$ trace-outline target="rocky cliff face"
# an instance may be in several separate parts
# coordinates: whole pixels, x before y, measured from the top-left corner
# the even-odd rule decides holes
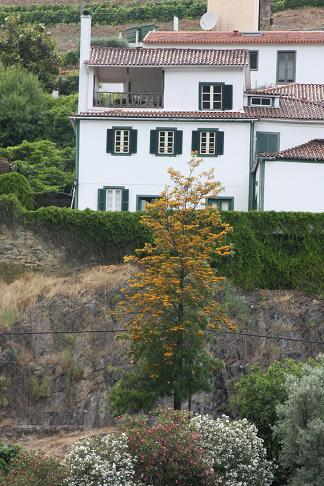
[[[111,332],[124,327],[122,317],[117,315],[115,305],[129,272],[127,267],[99,267],[83,272],[75,272],[60,278],[48,277],[40,287],[37,296],[20,311],[20,318],[11,327],[11,331],[41,333],[32,335],[16,335],[1,337],[0,374],[5,377],[7,385],[1,407],[2,425],[76,426],[99,427],[111,424],[108,395],[110,388],[118,380],[123,367],[128,366],[127,343],[119,338],[119,334]],[[253,362],[265,366],[272,360],[287,357],[302,359],[316,355],[324,349],[318,344],[297,341],[324,341],[324,303],[294,292],[282,291],[264,291],[246,292],[234,290],[229,287],[222,292],[222,298],[228,313],[242,332],[283,338],[267,339],[261,337],[220,334],[215,337],[211,345],[214,354],[223,361],[224,365],[216,375],[212,393],[198,395],[193,398],[194,409],[216,415],[227,411],[227,400],[233,389],[233,383]],[[36,285],[41,276],[37,274],[27,280],[26,289]],[[40,334],[51,330],[54,334]]]

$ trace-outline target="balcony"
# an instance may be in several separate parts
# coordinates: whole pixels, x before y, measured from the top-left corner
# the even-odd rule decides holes
[[[94,107],[117,108],[162,108],[162,98],[163,98],[161,93],[138,93],[104,92],[94,92]]]

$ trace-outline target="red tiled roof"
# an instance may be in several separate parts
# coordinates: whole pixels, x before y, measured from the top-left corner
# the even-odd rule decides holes
[[[300,160],[324,161],[324,139],[315,139],[308,142],[298,146],[281,151],[276,153],[268,154],[259,154],[265,158],[268,156],[277,159]]]
[[[87,117],[96,118],[136,118],[143,119],[147,118],[178,119],[244,119],[250,120],[250,118],[246,113],[242,112],[218,111],[170,111],[152,110],[142,111],[122,109],[112,109],[107,111],[95,112],[82,112],[78,114],[75,114],[73,118],[89,118]]]
[[[154,48],[108,48],[92,47],[90,59],[84,63],[88,65],[98,66],[102,65],[107,66],[184,66],[205,65],[246,66],[249,64],[248,51],[242,49],[228,50],[206,49]]]
[[[281,119],[304,120],[324,120],[324,106],[317,103],[287,98],[280,98],[280,107],[252,107],[248,106],[244,108],[246,115],[252,118],[269,119]]]
[[[183,31],[179,32],[169,31],[153,31],[148,33],[144,39],[144,44],[261,44],[324,44],[324,31],[267,31],[256,33],[242,33],[237,31],[223,32],[209,31],[211,32],[201,31]]]
[[[254,94],[275,95],[280,96],[319,103],[324,103],[324,84],[311,84],[291,83],[284,85],[280,85],[264,88],[260,88],[248,91],[248,94]]]

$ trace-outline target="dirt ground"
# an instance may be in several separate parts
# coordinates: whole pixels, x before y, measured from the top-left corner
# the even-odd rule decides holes
[[[79,440],[83,437],[88,437],[97,434],[105,434],[114,430],[110,427],[105,428],[95,429],[83,430],[85,431],[67,432],[63,431],[55,435],[39,437],[34,435],[27,435],[15,441],[11,440],[7,442],[20,444],[26,451],[41,450],[48,456],[56,458],[60,460],[64,458],[71,445]]]
[[[324,29],[324,8],[310,8],[301,10],[288,10],[274,15],[274,21],[273,30],[309,30]],[[79,25],[71,24],[61,24],[56,26],[50,27],[51,31],[59,49],[63,51],[76,48],[78,44],[79,36]],[[93,26],[93,37],[104,37],[117,36],[127,28],[135,23],[115,26]],[[199,19],[180,19],[180,30],[199,30]],[[172,29],[172,22],[162,22],[152,20],[150,23],[156,23],[160,30],[168,30]]]

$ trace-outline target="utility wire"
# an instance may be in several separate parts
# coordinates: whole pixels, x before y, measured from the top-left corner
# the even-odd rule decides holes
[[[0,333],[0,337],[20,336],[49,335],[72,334],[99,334],[108,333],[112,334],[117,333],[124,333],[129,332],[125,329],[118,329],[116,330],[82,330],[60,331],[27,331],[21,332],[11,331],[3,333]],[[244,332],[238,332],[222,330],[208,330],[208,332],[219,334],[227,334],[239,337],[246,337],[259,338],[273,340],[281,340],[295,342],[299,342],[309,344],[313,344],[324,345],[324,341],[314,340],[308,340],[290,337],[280,336],[265,335],[261,334]]]

